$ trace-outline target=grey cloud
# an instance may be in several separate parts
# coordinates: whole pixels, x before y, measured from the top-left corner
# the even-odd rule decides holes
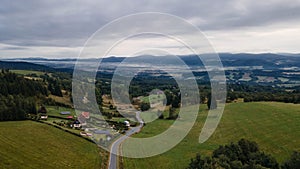
[[[89,0],[85,1],[77,0],[73,1],[65,0],[47,0],[43,1],[37,0],[1,0],[0,13],[0,43],[22,46],[43,46],[74,47],[81,46],[89,36],[102,26],[119,17],[138,12],[147,12],[151,11],[169,13],[187,19],[198,19],[197,26],[201,29],[206,31],[215,30],[221,31],[231,29],[239,29],[245,27],[257,27],[284,22],[292,27],[293,23],[300,20],[300,1],[289,0],[283,1],[272,0],[272,1],[232,0],[225,1],[223,0],[209,1],[211,0],[197,1],[185,1],[155,0],[151,1],[145,0],[125,0],[121,1]],[[127,29],[125,25],[120,29]]]
[[[5,47],[1,48],[1,50],[25,50],[28,48],[24,47]]]
[[[223,28],[237,28],[241,27],[262,26],[268,25],[270,24],[295,22],[300,21],[300,3],[296,1],[293,1],[289,3],[289,1],[283,1],[271,3],[269,2],[271,1],[265,1],[270,3],[259,3],[256,4],[252,2],[252,4],[245,4],[245,6],[241,10],[230,17],[226,17],[223,19],[225,20],[219,19],[220,25],[223,25]]]

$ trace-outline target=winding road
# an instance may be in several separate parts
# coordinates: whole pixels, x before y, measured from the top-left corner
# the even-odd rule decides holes
[[[123,141],[125,140],[132,135],[139,132],[143,126],[144,124],[144,123],[140,116],[140,112],[136,112],[136,117],[140,125],[135,127],[131,127],[125,134],[114,142],[113,143],[111,146],[110,152],[109,161],[108,169],[117,169],[118,165],[118,155],[115,154],[118,154],[119,148]]]

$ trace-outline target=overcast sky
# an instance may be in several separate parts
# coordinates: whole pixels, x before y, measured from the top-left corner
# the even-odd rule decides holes
[[[242,0],[220,0],[182,1],[160,0],[128,0],[116,1],[112,0],[108,1],[100,0],[30,0],[0,0],[0,58],[17,57],[41,57],[56,58],[77,57],[81,49],[86,41],[92,34],[103,26],[118,18],[123,16],[140,12],[159,12],[171,14],[180,17],[197,26],[206,36],[217,52],[228,52],[237,53],[241,52],[262,53],[268,52],[279,53],[300,53],[300,0],[274,0],[264,1]],[[145,48],[146,42],[151,42],[147,36],[132,40],[111,54],[123,56],[127,55],[131,47]],[[173,48],[175,53],[180,54],[185,54],[185,51],[176,50],[174,44],[166,42],[162,48]],[[109,39],[101,39],[101,41],[105,41]],[[126,25],[121,29],[126,29]]]

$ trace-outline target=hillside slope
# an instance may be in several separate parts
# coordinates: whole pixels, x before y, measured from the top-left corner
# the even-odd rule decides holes
[[[201,155],[205,156],[210,154],[221,145],[229,144],[231,142],[236,142],[242,138],[257,142],[261,150],[272,155],[280,162],[281,162],[288,158],[294,150],[300,151],[300,129],[300,104],[291,104],[272,102],[255,102],[251,103],[231,103],[226,106],[224,114],[218,127],[213,135],[208,141],[201,145],[198,141],[201,130],[207,114],[206,106],[202,106],[196,123],[193,128],[185,138],[175,147],[169,151],[163,154],[145,159],[136,159],[124,158],[124,168],[137,169],[142,168],[179,169],[186,168],[190,161],[190,159],[195,157],[197,153],[201,153]],[[161,133],[167,129],[174,122],[169,120],[155,120],[154,122],[147,124],[139,134],[135,135],[135,137],[150,137]]]
[[[21,121],[17,122],[0,122],[0,168],[39,168],[48,169],[57,168],[61,169],[78,168],[101,168],[102,163],[106,161],[106,155],[101,158],[100,150],[96,145],[78,137],[62,131],[53,127],[43,124],[31,121]],[[106,168],[103,165],[102,168]]]

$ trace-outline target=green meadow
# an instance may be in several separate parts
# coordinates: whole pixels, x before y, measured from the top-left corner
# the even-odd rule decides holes
[[[254,102],[252,103],[235,103],[227,104],[221,121],[216,131],[209,140],[202,144],[198,142],[200,132],[206,118],[207,114],[206,106],[202,106],[195,124],[193,128],[187,136],[175,147],[166,153],[156,156],[144,159],[137,159],[123,158],[123,164],[124,168],[134,169],[143,168],[179,169],[186,168],[190,161],[190,159],[195,157],[197,153],[201,153],[203,155],[210,155],[213,150],[217,149],[219,145],[223,145],[232,142],[236,142],[242,138],[257,142],[260,147],[264,152],[272,154],[280,163],[290,156],[293,150],[300,150],[300,105],[274,102]],[[141,133],[134,136],[137,137],[150,137],[161,133],[169,127],[174,122],[169,120],[156,120],[145,125]]]
[[[98,148],[96,145],[81,138],[65,132],[53,127],[43,124],[31,121],[18,121],[16,122],[0,122],[0,168],[39,168],[48,169],[57,168],[61,169],[78,168],[104,168],[106,162],[107,164],[107,154]]]
[[[26,70],[10,70],[11,72],[22,75],[27,75],[36,74],[38,76],[45,74],[45,72],[38,71]]]
[[[61,107],[57,106],[46,106],[48,116],[49,115],[61,117],[75,116],[76,114],[74,109],[70,108]],[[70,114],[69,115],[65,115],[59,114],[62,112],[70,112]]]

